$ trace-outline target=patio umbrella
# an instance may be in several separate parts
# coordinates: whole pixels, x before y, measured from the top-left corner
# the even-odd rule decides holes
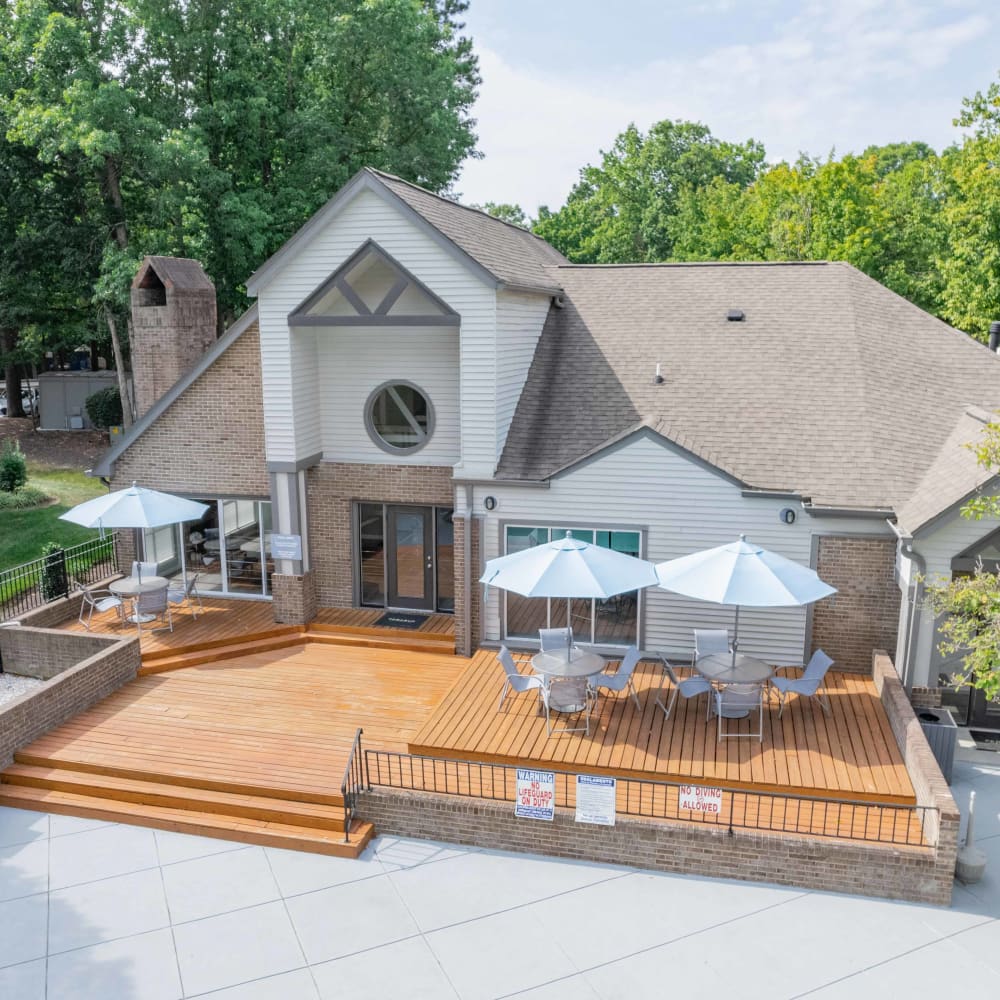
[[[155,528],[201,518],[208,509],[208,505],[170,494],[140,487],[134,481],[131,487],[88,500],[66,511],[59,518],[87,527],[100,529],[103,537],[104,528],[125,528],[142,529]],[[183,563],[183,546],[180,548]]]
[[[747,541],[745,535],[741,535],[738,541],[657,564],[655,568],[660,587],[682,595],[716,603],[735,605],[734,652],[738,635],[740,606],[760,607],[801,606],[809,604],[836,593],[836,589],[820,579],[814,570]]]
[[[652,564],[644,560],[571,537],[571,532],[567,531],[565,537],[488,561],[479,582],[528,597],[565,598],[567,602],[567,628],[571,622],[571,602],[575,599],[604,599],[656,584],[657,578]]]

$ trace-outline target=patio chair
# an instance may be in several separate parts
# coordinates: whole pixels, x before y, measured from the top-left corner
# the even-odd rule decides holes
[[[82,582],[73,579],[74,588],[80,592],[82,597],[79,621],[87,631],[90,631],[94,612],[104,613],[113,609],[118,609],[118,617],[120,621],[124,619],[124,603],[122,599],[107,589],[98,589],[90,590]]]
[[[665,705],[662,700],[663,688],[662,683],[656,698],[655,702],[664,712],[665,718],[669,719],[678,695],[686,699],[697,697],[703,694],[709,695],[706,707],[706,721],[709,717],[713,687],[708,680],[699,676],[694,676],[680,680],[673,665],[661,653],[660,657],[664,666],[664,679],[670,678],[673,688],[669,703]]]
[[[562,628],[549,628],[539,629],[540,646],[541,652],[559,651],[573,645],[573,634],[571,628],[564,627]]]
[[[143,616],[152,616],[153,621],[158,619],[166,623],[158,628],[153,628],[149,631],[161,631],[168,628],[172,633],[172,618],[167,586],[157,590],[138,594],[134,602],[134,614],[140,623]]]
[[[181,605],[186,603],[191,611],[192,618],[196,619],[199,611],[204,612],[203,604],[200,596],[196,591],[199,574],[196,573],[189,581],[173,581],[168,588],[168,601],[173,604]],[[194,608],[197,601],[198,612]]]
[[[505,672],[506,678],[501,694],[497,709],[499,713],[509,692],[521,693],[531,690],[537,690],[539,698],[547,701],[547,689],[542,678],[536,675],[527,675],[521,674],[512,655],[506,646],[501,646],[497,657]]]
[[[780,696],[779,719],[783,711],[789,693],[795,693],[803,697],[816,697],[825,713],[829,715],[831,711],[824,691],[820,690],[824,684],[826,674],[835,661],[822,650],[816,650],[812,656],[801,678],[772,677],[771,682],[778,691]]]
[[[142,578],[149,578],[157,575],[158,565],[156,562],[144,562],[133,561],[131,571],[131,577],[140,577],[140,569]]]
[[[588,687],[596,700],[602,690],[618,693],[626,689],[633,699],[636,709],[641,709],[633,681],[633,673],[643,655],[636,646],[630,646],[622,658],[616,672],[611,675],[602,673],[594,675],[588,679]]]
[[[704,656],[720,653],[731,653],[728,631],[724,629],[694,629],[695,650],[692,661],[692,668],[698,659]]]
[[[755,737],[762,743],[763,727],[763,684],[730,684],[713,691],[715,708],[718,721],[718,729],[717,742],[724,738]],[[758,728],[756,732],[751,731],[747,733],[723,731],[723,719],[727,717],[724,712],[745,712],[750,715],[754,710],[758,711]]]

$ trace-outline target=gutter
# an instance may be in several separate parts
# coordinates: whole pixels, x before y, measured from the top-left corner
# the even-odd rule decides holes
[[[902,683],[908,692],[912,685],[909,683],[915,639],[918,633],[922,612],[922,599],[924,592],[924,579],[926,572],[926,559],[912,547],[913,536],[902,532],[893,521],[889,520],[888,524],[900,542],[900,552],[911,562],[917,565],[917,573],[910,586],[907,599],[908,609],[903,645],[903,662],[900,673]]]
[[[869,518],[874,519],[885,519],[896,530],[894,525],[895,511],[890,508],[860,508],[817,505],[803,502],[802,506],[805,511],[812,516]]]
[[[472,647],[471,624],[471,605],[472,593],[471,570],[473,518],[472,512],[473,496],[473,486],[465,483],[464,487],[465,499],[465,510],[464,514],[465,528],[463,535],[463,551],[464,569],[462,585],[463,589],[463,633],[465,637],[461,654],[466,656],[471,655]]]

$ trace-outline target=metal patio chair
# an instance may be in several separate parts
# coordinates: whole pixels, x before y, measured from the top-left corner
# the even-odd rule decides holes
[[[596,700],[602,690],[617,693],[627,690],[634,702],[636,709],[641,709],[633,681],[633,675],[636,667],[642,658],[642,654],[636,646],[630,646],[621,660],[618,670],[612,675],[602,673],[594,675],[588,679],[588,687]]]
[[[187,604],[191,611],[192,618],[196,619],[199,612],[204,612],[203,604],[200,596],[196,591],[199,574],[195,573],[191,579],[185,582],[172,582],[168,588],[168,602],[178,605]],[[197,602],[198,612],[194,609]]]
[[[565,627],[561,628],[549,628],[539,629],[540,648],[542,652],[550,652],[562,650],[573,645],[573,633],[571,628]]]
[[[148,579],[157,575],[158,565],[156,562],[138,561],[133,561],[131,571],[131,576],[139,579],[139,577]]]
[[[669,678],[674,688],[667,706],[663,702],[664,684],[661,683],[655,702],[664,712],[665,718],[669,719],[678,695],[686,699],[698,697],[704,694],[710,695],[706,707],[706,722],[709,717],[713,688],[708,680],[699,676],[693,676],[682,680],[678,676],[673,665],[661,653],[660,657],[664,666],[664,680]]]
[[[504,669],[506,677],[497,708],[499,714],[508,694],[512,690],[516,693],[522,693],[532,690],[537,690],[539,699],[543,699],[547,702],[547,690],[542,678],[536,675],[527,675],[521,674],[512,655],[506,646],[501,646],[497,658]]]
[[[763,710],[764,684],[730,684],[714,690],[713,696],[718,723],[717,742],[724,738],[756,737],[762,743],[763,727]],[[745,712],[750,716],[754,710],[758,710],[758,727],[756,732],[742,733],[723,731],[723,718],[739,718],[747,716],[725,716],[725,711]]]
[[[698,659],[704,656],[720,653],[726,653],[731,652],[728,631],[724,629],[694,629],[695,648],[692,660],[692,667],[694,667]]]
[[[159,620],[166,623],[158,628],[151,628],[150,631],[161,631],[168,628],[172,633],[172,617],[167,586],[157,590],[138,594],[134,600],[133,611],[140,629],[146,624],[141,620],[145,617],[152,616],[151,621]]]
[[[120,621],[124,620],[124,603],[120,597],[114,594],[108,589],[89,589],[78,580],[73,579],[74,588],[82,594],[81,607],[78,620],[86,630],[90,631],[94,612],[103,613],[114,609],[118,609],[118,617]]]
[[[825,691],[821,690],[827,673],[835,661],[822,650],[816,650],[812,656],[801,678],[772,677],[771,683],[780,694],[779,719],[783,711],[788,695],[794,692],[802,697],[816,697],[827,716],[831,713]]]

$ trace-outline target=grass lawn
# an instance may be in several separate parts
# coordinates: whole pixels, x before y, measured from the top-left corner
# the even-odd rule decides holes
[[[105,492],[105,488],[99,479],[87,477],[82,471],[28,465],[28,484],[41,490],[57,501],[49,506],[30,510],[0,511],[0,569],[5,569],[39,558],[44,544],[50,541],[58,542],[65,546],[76,545],[97,537],[99,532],[58,520],[60,514],[76,504]]]

